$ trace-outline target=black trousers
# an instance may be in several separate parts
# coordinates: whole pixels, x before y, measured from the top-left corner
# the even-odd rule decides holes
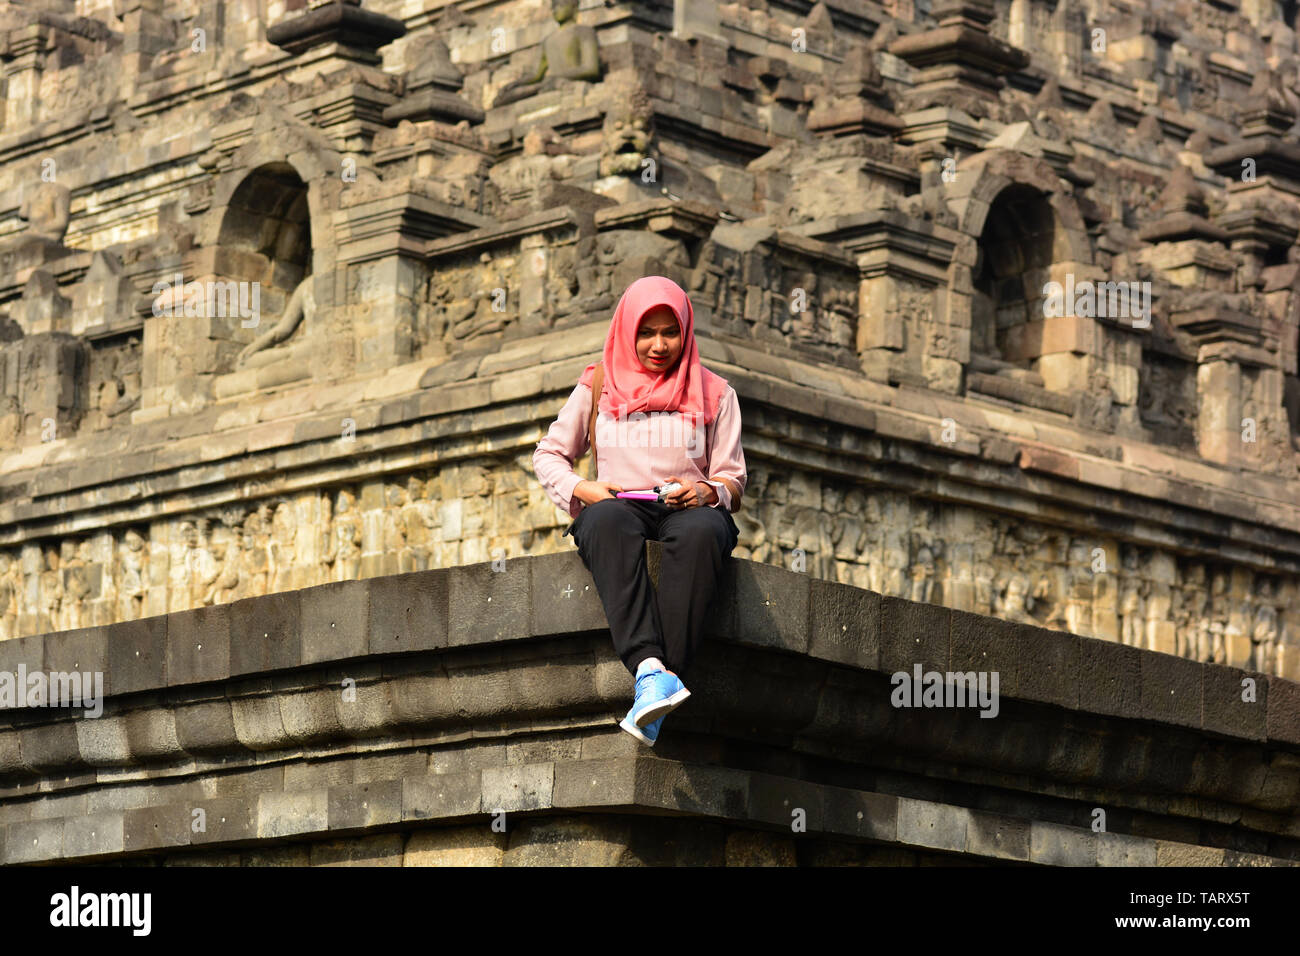
[[[642,661],[653,656],[684,680],[694,658],[723,564],[737,544],[739,531],[729,513],[716,507],[674,509],[655,501],[610,498],[585,506],[565,534],[572,534],[583,561],[593,577],[608,620],[616,652],[633,676]],[[661,540],[663,547],[658,591],[652,586],[646,565],[645,540]]]

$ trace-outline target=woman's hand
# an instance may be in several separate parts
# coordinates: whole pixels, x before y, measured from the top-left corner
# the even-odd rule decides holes
[[[615,497],[616,493],[625,490],[620,486],[606,482],[597,482],[583,479],[574,489],[573,496],[589,505],[601,500]]]
[[[682,487],[664,496],[664,503],[673,508],[691,508],[705,506],[710,506],[717,501],[716,491],[709,485],[702,483],[688,483],[680,477],[675,475],[669,477],[664,483],[679,482]],[[699,488],[702,484],[708,491],[708,497],[701,498]]]

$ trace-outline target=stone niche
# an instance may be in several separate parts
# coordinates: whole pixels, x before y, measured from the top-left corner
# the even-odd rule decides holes
[[[1137,313],[1144,289],[1136,274],[1120,282],[1095,265],[1093,247],[1071,185],[1043,156],[1000,147],[979,153],[959,164],[953,181],[944,188],[948,204],[958,217],[967,255],[955,256],[949,271],[947,324],[967,344],[960,354],[967,389],[1073,415],[1082,414],[1091,426],[1113,429],[1118,420],[1135,421],[1142,345],[1135,326],[1145,322]],[[1017,142],[1021,148],[1044,152],[1026,133]]]
[[[294,292],[311,273],[312,239],[306,187],[290,165],[277,163],[259,167],[242,180],[227,202],[216,241],[190,250],[175,273],[160,275],[154,285],[150,316],[145,319],[142,405],[147,409],[196,409],[214,398],[214,380],[247,366],[256,367],[283,359],[286,374],[296,367],[304,378],[308,374],[302,336],[282,349],[249,362],[253,353],[289,338],[303,313],[289,314]],[[270,339],[266,332],[278,329],[278,339]]]
[[[90,400],[87,387],[87,374],[90,364],[90,349],[82,339],[65,332],[50,331],[28,335],[0,345],[0,443],[27,446],[72,437],[80,428]]]

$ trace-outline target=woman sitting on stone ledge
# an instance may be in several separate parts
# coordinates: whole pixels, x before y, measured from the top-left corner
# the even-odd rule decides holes
[[[569,528],[584,563],[592,575],[608,619],[616,651],[636,680],[635,701],[620,727],[653,747],[664,717],[690,695],[681,680],[694,657],[722,567],[738,541],[739,531],[729,512],[738,511],[747,477],[741,440],[741,418],[736,393],[726,380],[701,366],[689,298],[676,283],[659,275],[635,280],[618,301],[605,343],[603,362],[589,366],[533,456],[535,473],[550,499],[576,519]],[[651,586],[644,557],[647,538],[664,543],[658,591]],[[572,466],[591,447],[596,462],[596,481],[580,479]],[[619,497],[619,493],[652,490],[676,482],[679,489],[641,498]],[[593,392],[599,390],[599,416],[593,420]]]

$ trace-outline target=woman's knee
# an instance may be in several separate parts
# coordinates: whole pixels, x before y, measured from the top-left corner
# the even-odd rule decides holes
[[[613,520],[627,520],[629,515],[621,499],[613,498],[606,498],[584,507],[582,514],[587,516],[588,522],[605,522]]]
[[[703,544],[715,539],[726,550],[732,542],[732,531],[725,515],[710,506],[686,511],[682,513],[683,517],[675,531],[679,538],[694,544]]]
[[[608,533],[609,529],[632,528],[635,519],[628,512],[621,499],[609,498],[585,506],[578,519],[579,523],[575,525],[575,537],[578,532],[588,535],[592,533]]]

